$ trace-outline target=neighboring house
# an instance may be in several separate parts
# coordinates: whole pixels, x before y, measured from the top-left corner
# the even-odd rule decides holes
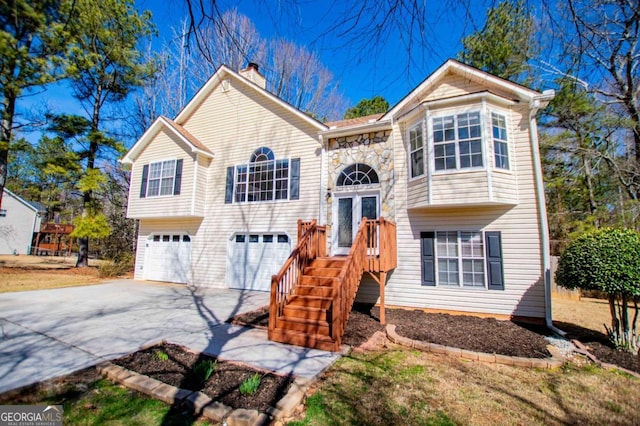
[[[0,254],[30,254],[32,242],[35,233],[39,231],[42,218],[46,212],[46,208],[41,204],[37,202],[27,201],[5,188],[2,200],[2,208],[0,211]]]
[[[388,275],[384,295],[389,305],[523,317],[550,319],[549,289],[545,279],[548,269],[548,237],[535,114],[554,96],[552,92],[542,94],[450,59],[384,115],[322,124],[266,91],[264,79],[253,64],[239,74],[222,65],[173,121],[160,116],[122,160],[133,165],[127,217],[140,219],[135,278],[205,286],[268,291],[272,280],[298,242],[297,219],[316,219],[326,225],[328,255],[347,255],[362,219],[382,217],[397,224],[397,266]],[[358,300],[373,302],[380,300],[379,286],[367,276],[359,287]]]

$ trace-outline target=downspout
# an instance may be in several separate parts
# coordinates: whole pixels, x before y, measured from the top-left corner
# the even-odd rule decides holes
[[[544,91],[542,95],[534,97],[530,105],[529,121],[532,146],[532,153],[535,179],[536,195],[540,225],[542,251],[544,291],[545,303],[545,321],[546,325],[550,330],[559,335],[564,337],[567,333],[553,326],[552,317],[551,291],[550,250],[550,240],[544,190],[543,176],[540,156],[536,116],[537,112],[547,104],[556,95],[552,89],[548,91]]]

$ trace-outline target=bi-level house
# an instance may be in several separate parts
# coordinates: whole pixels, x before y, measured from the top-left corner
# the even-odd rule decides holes
[[[539,93],[450,59],[385,114],[322,124],[265,90],[265,80],[254,63],[238,73],[222,65],[174,120],[160,116],[122,159],[133,167],[127,216],[140,220],[134,278],[243,290],[271,291],[270,338],[280,341],[336,350],[354,300],[397,306],[550,320],[547,225],[535,114],[554,96],[552,92]]]

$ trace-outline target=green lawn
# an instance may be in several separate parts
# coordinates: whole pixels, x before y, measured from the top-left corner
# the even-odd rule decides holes
[[[403,349],[397,349],[363,354],[358,353],[342,359],[327,373],[323,382],[306,403],[306,411],[301,419],[290,422],[292,426],[307,425],[365,425],[380,424],[443,425],[462,424],[466,425],[559,424],[631,424],[640,418],[640,380],[627,375],[605,370],[588,365],[581,367],[569,365],[557,370],[542,370],[483,364]]]

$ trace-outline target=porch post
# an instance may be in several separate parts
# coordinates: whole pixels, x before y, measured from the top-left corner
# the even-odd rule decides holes
[[[385,288],[386,278],[387,272],[380,272],[379,286],[380,292],[380,321],[382,325],[386,325],[385,306]]]

